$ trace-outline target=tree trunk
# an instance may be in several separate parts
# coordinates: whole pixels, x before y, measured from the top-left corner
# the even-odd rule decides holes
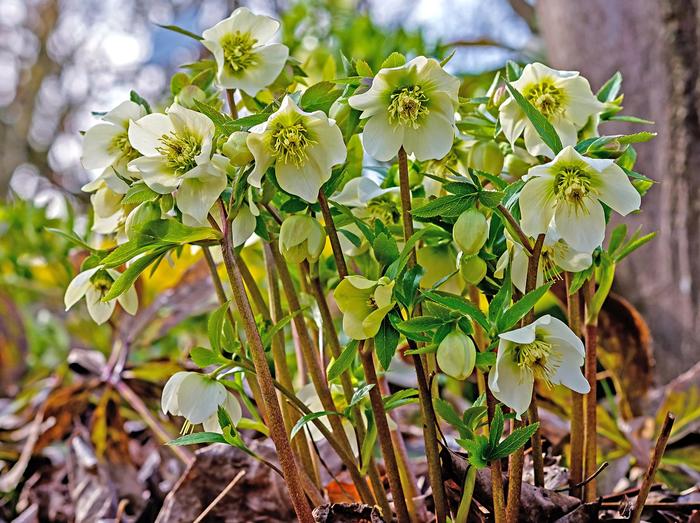
[[[548,63],[557,68],[578,70],[589,79],[595,90],[618,69],[624,76],[625,113],[653,120],[659,136],[651,142],[639,145],[637,170],[658,181],[645,198],[642,213],[626,220],[630,226],[643,226],[643,232],[657,231],[658,235],[654,241],[636,252],[619,266],[617,282],[621,292],[639,308],[651,327],[658,369],[658,378],[664,383],[697,361],[697,347],[700,333],[700,176],[694,169],[700,167],[700,122],[698,117],[700,54],[697,0],[537,0],[538,21],[548,54]],[[638,125],[610,123],[601,128],[603,135],[640,130]]]

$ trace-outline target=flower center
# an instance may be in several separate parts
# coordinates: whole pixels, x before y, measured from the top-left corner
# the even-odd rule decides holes
[[[138,152],[134,149],[132,147],[129,141],[127,132],[125,131],[115,136],[112,140],[108,147],[108,151],[111,153],[120,153],[122,158],[126,159],[128,161],[134,159],[138,156]]]
[[[291,125],[281,126],[272,132],[271,141],[271,148],[274,154],[286,164],[292,163],[298,167],[302,167],[308,156],[307,148],[317,142],[310,137],[310,133],[301,122]]]
[[[173,170],[177,176],[181,176],[196,167],[196,157],[200,154],[202,149],[201,142],[198,138],[189,133],[178,135],[174,132],[169,135],[163,135],[160,139],[162,146],[155,148],[159,153],[164,156],[168,167]]]
[[[564,108],[564,92],[547,80],[544,80],[526,89],[524,93],[525,98],[547,118],[549,119],[563,112]]]
[[[386,225],[398,223],[399,213],[395,203],[388,199],[384,198],[379,198],[369,202],[366,209],[373,221],[378,220]]]
[[[255,60],[255,55],[252,50],[256,40],[251,37],[249,33],[241,33],[237,30],[235,33],[226,35],[219,41],[223,51],[225,63],[232,73],[239,73],[254,64]]]
[[[427,107],[428,99],[420,86],[416,85],[397,90],[392,93],[390,99],[390,104],[388,110],[390,124],[397,123],[401,125],[409,125],[416,129],[418,128],[420,120],[430,112]]]
[[[557,172],[555,178],[555,193],[560,197],[562,197],[573,204],[580,205],[586,195],[590,192],[592,184],[592,179],[589,173],[584,169],[576,165],[566,165],[560,167]]]
[[[90,281],[94,289],[98,291],[101,296],[106,295],[111,288],[113,281],[111,277],[107,273],[103,271],[98,271],[91,279]]]
[[[526,344],[516,345],[513,351],[513,362],[521,369],[532,373],[533,377],[541,380],[551,387],[551,377],[556,371],[560,364],[559,358],[553,353],[551,344],[541,340],[536,339],[532,343]]]

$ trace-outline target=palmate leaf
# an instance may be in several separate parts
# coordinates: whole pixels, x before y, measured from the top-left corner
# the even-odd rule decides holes
[[[551,123],[547,120],[545,116],[541,113],[515,88],[508,81],[505,86],[533,125],[538,134],[546,145],[553,151],[556,156],[563,148],[561,140]]]

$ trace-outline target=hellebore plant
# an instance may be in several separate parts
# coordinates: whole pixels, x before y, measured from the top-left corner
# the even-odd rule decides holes
[[[611,211],[626,215],[641,208],[641,198],[654,182],[633,170],[636,155],[631,144],[651,138],[653,133],[597,136],[620,109],[620,77],[613,77],[597,94],[579,73],[511,63],[476,97],[435,58],[390,55],[375,74],[365,61],[349,57],[336,80],[313,83],[287,45],[271,42],[280,23],[241,7],[200,37],[182,30],[211,53],[173,78],[170,96],[152,107],[136,93],[85,132],[83,162],[97,177],[83,189],[92,193],[95,238],[85,241],[68,234],[88,253],[64,297],[68,309],[85,296],[89,313],[98,324],[120,325],[116,302],[129,314],[137,313],[137,279],[147,280],[159,265],[205,261],[219,305],[209,316],[205,346],[190,348],[187,370],[174,374],[162,390],[162,413],[185,417],[183,435],[171,444],[226,443],[268,463],[249,448],[238,428],[252,429],[272,439],[295,513],[302,523],[313,522],[310,505],[325,502],[326,489],[318,472],[327,452],[334,452],[349,475],[359,501],[379,508],[385,521],[430,521],[429,506],[438,522],[467,520],[478,467],[491,467],[493,519],[498,523],[518,521],[524,448],[530,441],[535,483],[543,486],[544,470],[537,401],[559,386],[573,390],[572,417],[582,422],[588,446],[571,438],[572,487],[596,471],[596,320],[613,282],[616,263],[654,235],[625,237],[625,228],[610,231],[607,249],[604,243]],[[457,514],[450,514],[442,474],[450,468],[440,455],[438,415],[456,429],[469,466]],[[403,420],[418,416],[423,430],[431,503],[421,490],[405,448]],[[536,305],[564,279],[572,312],[567,324],[548,314],[538,318]],[[458,413],[441,396],[445,387],[473,405]],[[395,382],[398,349],[416,372]],[[391,411],[418,402],[419,413],[394,419]],[[501,459],[510,458],[508,497],[503,488]],[[586,483],[584,499],[595,500],[595,480]],[[570,329],[585,323],[585,343]],[[504,433],[504,419],[515,416],[513,427]],[[387,490],[379,470],[386,470]]]

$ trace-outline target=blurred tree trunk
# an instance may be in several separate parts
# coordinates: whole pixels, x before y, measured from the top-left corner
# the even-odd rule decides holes
[[[697,361],[700,336],[700,218],[700,109],[700,10],[696,0],[538,0],[536,5],[539,25],[551,64],[558,68],[580,70],[590,81],[595,90],[618,69],[624,76],[625,113],[654,120],[659,136],[650,143],[640,145],[637,170],[660,182],[647,195],[642,214],[627,220],[631,226],[642,225],[644,231],[658,231],[657,238],[624,262],[617,272],[620,291],[638,306],[651,326],[660,381],[667,381]],[[640,126],[606,123],[605,134],[630,131]]]

